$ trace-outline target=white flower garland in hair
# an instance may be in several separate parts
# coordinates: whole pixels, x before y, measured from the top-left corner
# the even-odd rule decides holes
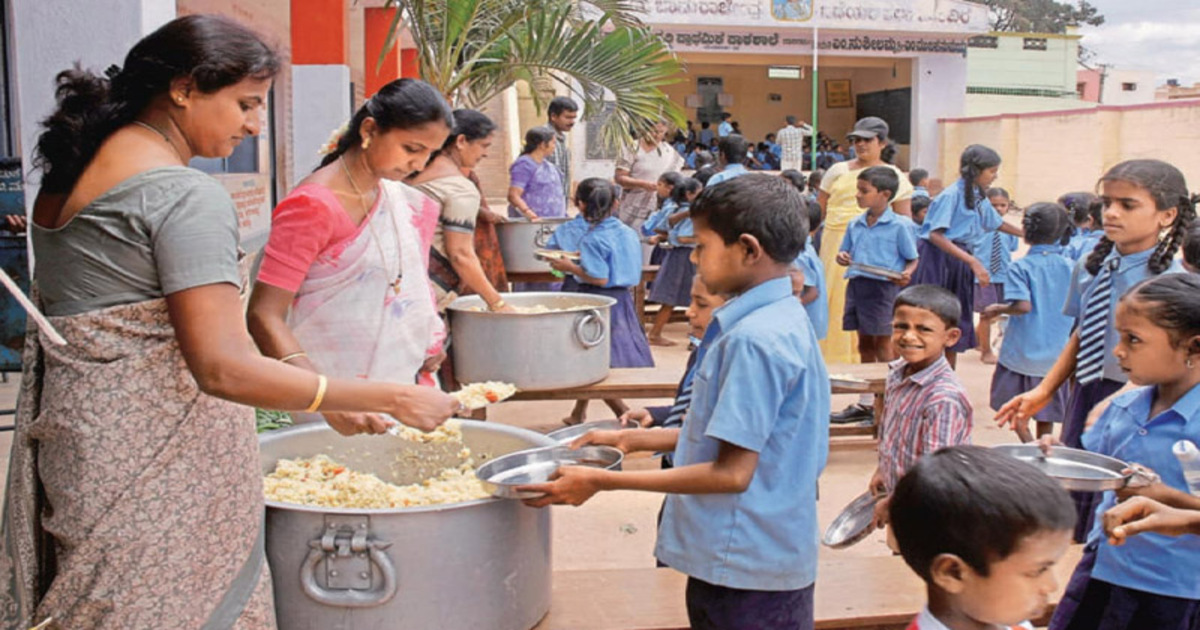
[[[341,137],[348,132],[349,124],[349,120],[341,126],[333,131],[325,144],[320,147],[317,153],[322,156],[333,153],[336,149]]]

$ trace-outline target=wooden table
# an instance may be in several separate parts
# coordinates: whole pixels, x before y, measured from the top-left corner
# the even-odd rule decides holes
[[[534,630],[687,630],[689,626],[684,599],[686,576],[674,570],[645,568],[586,571],[558,571],[553,574],[551,610]],[[842,557],[833,551],[820,558],[814,600],[816,628],[820,630],[903,630],[927,602],[925,585],[898,556]],[[1044,624],[1048,619],[1081,555],[1082,545],[1073,545],[1054,567],[1059,587],[1045,613],[1035,624]]]
[[[508,400],[516,401],[541,401],[619,399],[674,399],[681,374],[677,368],[654,367],[650,368],[612,368],[604,381],[581,387],[543,391],[519,391]],[[847,365],[834,364],[828,367],[828,373],[850,375],[865,381],[862,385],[847,385],[832,387],[832,394],[872,393],[875,397],[876,418],[882,417],[884,392],[887,370],[886,363],[871,364]],[[871,426],[831,425],[830,435],[835,437],[858,436],[877,437],[877,423]]]
[[[633,288],[633,292],[635,313],[644,313],[647,283],[653,280],[659,269],[658,265],[643,266],[641,281]],[[526,282],[543,283],[561,282],[562,278],[554,276],[548,268],[546,272],[518,272],[506,271],[506,275],[510,283]]]

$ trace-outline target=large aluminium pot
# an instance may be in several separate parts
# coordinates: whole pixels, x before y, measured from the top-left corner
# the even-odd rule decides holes
[[[544,249],[550,237],[557,228],[569,219],[563,218],[548,218],[533,222],[523,218],[509,218],[506,222],[496,224],[497,235],[506,271],[518,273],[545,273],[551,271],[548,264],[535,258],[534,253],[537,249]]]
[[[611,309],[617,300],[606,296],[576,293],[530,292],[502,294],[504,301],[517,309],[542,305],[555,310],[545,313],[513,313],[489,312],[480,296],[462,296],[448,305],[451,339],[450,345],[456,378],[461,384],[488,381],[508,382],[525,391],[542,391],[583,386],[603,380],[608,375],[610,364]]]
[[[519,501],[490,498],[449,505],[393,509],[336,509],[267,502],[266,549],[272,574],[278,625],[283,630],[427,630],[435,628],[485,630],[528,630],[544,616],[550,605],[551,569],[550,511],[526,507]],[[263,474],[271,472],[280,458],[310,457],[322,452],[358,471],[370,472],[391,483],[410,483],[412,474],[388,447],[391,435],[342,437],[322,422],[266,433],[259,439]],[[525,448],[552,445],[554,441],[538,433],[516,427],[463,420],[463,435],[478,462]]]

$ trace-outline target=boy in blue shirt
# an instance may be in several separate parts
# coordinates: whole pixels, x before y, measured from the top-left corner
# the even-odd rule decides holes
[[[1041,616],[1058,585],[1053,568],[1069,548],[1075,517],[1072,501],[1059,484],[1032,465],[984,447],[962,445],[944,448],[921,459],[899,480],[889,505],[889,518],[903,559],[926,583],[927,607],[911,623],[908,630],[960,630],[971,628],[1031,628],[1025,620]]]
[[[561,468],[555,481],[523,488],[547,495],[527,502],[537,507],[554,503],[581,504],[601,489],[636,489],[668,493],[655,555],[666,564],[688,575],[687,604],[692,627],[704,629],[761,627],[804,630],[813,628],[813,591],[817,558],[816,487],[828,454],[829,381],[812,327],[799,301],[793,297],[787,273],[806,241],[807,220],[801,210],[799,191],[779,177],[750,173],[704,191],[691,208],[698,243],[693,253],[698,275],[712,292],[738,295],[715,312],[700,348],[689,411],[680,430],[591,432],[574,443],[609,443],[625,451],[675,449],[674,469],[618,472],[571,466]]]
[[[794,266],[802,272],[803,280],[798,287],[796,283],[797,275],[793,273],[793,291],[804,306],[818,339],[822,340],[827,336],[829,322],[828,297],[825,286],[825,277],[824,266],[813,243],[814,236],[821,226],[823,221],[820,205],[804,200],[809,222],[809,237],[804,249],[794,262]]]
[[[848,225],[836,259],[838,264],[851,267],[844,276],[848,279],[843,320],[843,330],[858,332],[858,349],[862,363],[891,361],[896,357],[891,342],[891,325],[893,304],[900,288],[908,284],[918,264],[917,246],[909,220],[892,212],[890,202],[899,188],[899,179],[894,170],[888,167],[870,167],[859,174],[857,184],[857,204],[866,211]]]

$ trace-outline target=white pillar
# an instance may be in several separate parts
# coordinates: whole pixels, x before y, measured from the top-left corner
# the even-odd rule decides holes
[[[966,111],[967,59],[958,55],[931,54],[916,57],[912,64],[912,83],[913,87],[911,117],[911,147],[910,168],[923,168],[936,173],[939,164],[940,144],[938,133],[938,118],[962,117]]]
[[[28,174],[32,167],[33,151],[40,131],[40,121],[53,112],[54,104],[55,75],[78,62],[86,69],[101,73],[112,64],[121,64],[129,49],[140,39],[175,17],[175,0],[105,0],[101,2],[80,2],[76,0],[14,0],[10,3],[11,71],[14,99],[13,114],[23,171]],[[37,193],[38,176],[26,176],[25,199],[27,209],[31,209]]]
[[[293,65],[292,70],[292,86],[291,139],[293,150],[293,166],[292,179],[293,185],[308,175],[319,164],[321,157],[318,152],[329,139],[333,131],[347,122],[351,116],[350,69],[347,65]]]

